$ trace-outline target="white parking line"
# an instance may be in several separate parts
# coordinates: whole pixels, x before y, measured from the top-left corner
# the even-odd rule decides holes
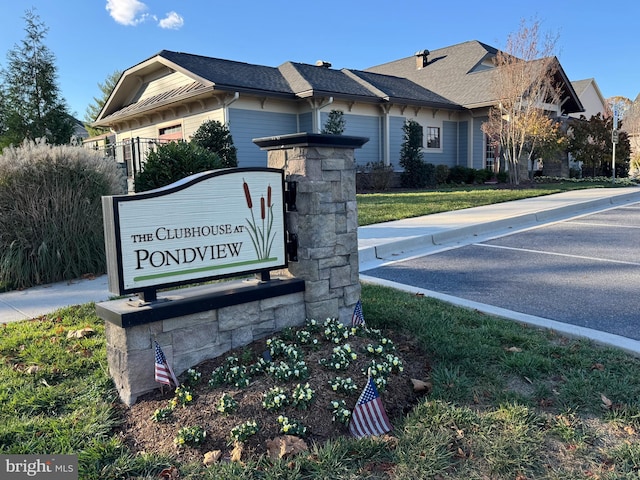
[[[523,252],[540,254],[556,256],[590,260],[609,263],[614,263],[637,266],[640,266],[640,263],[636,262],[623,261],[619,260],[604,259],[600,258],[584,256],[553,252],[529,249],[511,247],[485,244],[481,243],[474,243],[473,245],[475,246],[500,249],[518,251]]]
[[[622,225],[606,223],[578,222],[580,221],[568,221],[567,224],[575,225],[594,226],[612,228],[623,228],[636,229],[640,229],[640,226],[626,225]]]

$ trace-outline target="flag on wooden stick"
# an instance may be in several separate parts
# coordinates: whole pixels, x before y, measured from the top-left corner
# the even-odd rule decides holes
[[[365,326],[365,322],[363,314],[362,305],[361,300],[358,300],[354,309],[354,311],[352,317],[352,326]]]
[[[392,428],[372,377],[369,375],[367,383],[352,413],[349,425],[349,430],[354,437],[361,438],[368,436],[378,436],[389,432]]]
[[[155,381],[164,384],[171,386],[171,380],[178,388],[179,383],[163,352],[158,343],[154,340],[155,346]]]

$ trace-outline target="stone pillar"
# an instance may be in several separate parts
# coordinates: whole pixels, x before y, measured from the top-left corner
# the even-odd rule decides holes
[[[261,149],[268,151],[268,167],[284,169],[286,181],[296,183],[296,194],[295,210],[289,210],[286,215],[288,232],[298,235],[298,261],[289,263],[288,270],[285,274],[305,281],[305,306],[307,318],[322,321],[327,318],[338,318],[344,323],[350,322],[354,307],[360,296],[358,249],[356,189],[356,169],[354,149],[362,147],[369,139],[361,137],[302,133],[275,137],[253,139]]]

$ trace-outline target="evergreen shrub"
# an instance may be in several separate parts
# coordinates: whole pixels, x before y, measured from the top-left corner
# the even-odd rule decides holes
[[[435,181],[437,185],[441,185],[446,183],[448,181],[449,175],[449,167],[446,165],[437,165],[435,168]]]
[[[455,184],[473,184],[475,177],[475,170],[471,168],[457,165],[459,166],[450,167],[449,172],[449,178],[448,182]]]
[[[86,274],[99,274],[106,272],[101,196],[124,193],[122,175],[115,162],[104,158],[100,153],[82,147],[65,145],[51,146],[43,142],[25,142],[19,147],[6,147],[0,156],[0,283],[12,288],[21,288],[47,283],[78,278]]]
[[[227,126],[218,121],[211,120],[203,123],[194,134],[191,139],[191,143],[198,145],[215,154],[220,158],[222,167],[227,168],[237,167],[237,149],[234,145],[232,136]]]
[[[403,126],[403,142],[401,148],[399,164],[404,170],[401,175],[401,183],[403,187],[410,188],[425,188],[429,183],[429,176],[432,175],[435,183],[435,168],[432,164],[430,170],[423,158],[422,146],[423,142],[423,131],[421,126],[415,120],[407,120]],[[433,169],[432,173],[429,171]]]
[[[141,192],[158,188],[168,185],[190,175],[210,170],[224,168],[218,155],[192,142],[179,141],[161,145],[155,150],[149,153],[141,171],[135,178],[135,192]]]

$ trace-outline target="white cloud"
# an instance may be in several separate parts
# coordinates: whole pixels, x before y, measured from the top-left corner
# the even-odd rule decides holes
[[[164,19],[160,20],[158,24],[161,28],[168,29],[180,29],[184,24],[184,18],[174,11],[170,11]]]
[[[106,9],[114,20],[118,23],[124,25],[134,26],[144,21],[146,17],[144,13],[147,9],[147,5],[137,0],[107,0]]]

